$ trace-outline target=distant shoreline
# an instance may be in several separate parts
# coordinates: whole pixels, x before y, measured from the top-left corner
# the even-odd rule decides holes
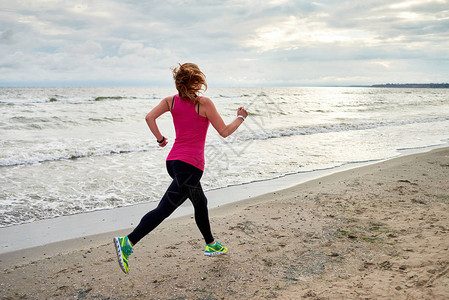
[[[371,87],[393,88],[449,88],[449,83],[434,83],[414,84],[416,83],[408,84],[393,84],[387,83],[389,84],[381,84],[371,85]]]

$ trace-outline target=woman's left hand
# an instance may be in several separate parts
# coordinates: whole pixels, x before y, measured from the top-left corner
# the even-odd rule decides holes
[[[165,147],[168,143],[168,139],[164,137],[164,139],[162,143],[158,143],[159,147]]]

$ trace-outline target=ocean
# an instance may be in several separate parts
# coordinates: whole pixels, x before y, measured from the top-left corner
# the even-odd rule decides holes
[[[38,220],[159,200],[171,181],[165,169],[165,159],[175,139],[174,130],[169,112],[157,120],[161,131],[170,140],[167,147],[159,148],[143,118],[162,98],[177,93],[172,87],[72,87],[34,88],[0,88],[0,227],[32,222]],[[225,139],[219,136],[213,127],[209,128],[206,144],[206,170],[201,180],[205,190],[218,189],[229,186],[281,177],[285,175],[332,168],[358,162],[368,162],[393,158],[408,149],[424,149],[449,144],[449,89],[372,88],[364,87],[287,87],[211,88],[204,94],[212,99],[226,123],[234,120],[238,106],[245,106],[250,116],[233,135]]]

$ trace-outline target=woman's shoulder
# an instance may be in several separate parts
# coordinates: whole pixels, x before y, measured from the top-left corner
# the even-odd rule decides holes
[[[174,103],[173,103],[176,95],[170,95],[172,96],[168,96],[164,98],[162,98],[164,99],[161,101],[166,103],[169,110],[171,111],[171,107],[172,108]]]
[[[202,105],[207,105],[212,103],[212,100],[210,98],[206,97],[200,97],[199,99],[199,103]]]
[[[178,95],[170,95],[172,96],[168,96],[164,98],[163,97],[163,101],[170,102],[172,102],[175,97],[176,96]]]

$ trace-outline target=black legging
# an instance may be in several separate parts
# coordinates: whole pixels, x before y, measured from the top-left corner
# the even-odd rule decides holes
[[[194,206],[195,218],[196,223],[204,238],[206,243],[212,243],[214,239],[211,232],[208,214],[207,200],[200,183],[203,171],[185,162],[177,160],[166,161],[167,170],[173,180],[166,192],[163,196],[157,208],[147,213],[141,220],[139,224],[128,237],[132,244],[134,245],[155,228],[165,219],[174,212],[176,208],[180,206],[188,197]]]

